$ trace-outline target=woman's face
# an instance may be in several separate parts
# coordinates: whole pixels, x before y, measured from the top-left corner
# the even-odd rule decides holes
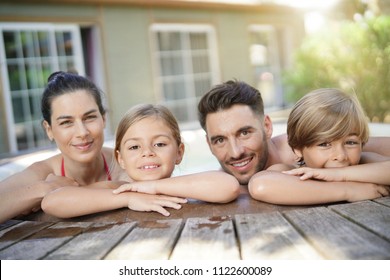
[[[182,159],[184,151],[183,143],[179,147],[176,140],[173,136],[171,129],[167,126],[165,122],[155,117],[148,117],[131,125],[126,132],[121,141],[120,150],[118,153],[118,160],[122,168],[125,169],[130,178],[136,181],[156,180],[170,177],[176,165],[180,163]]]
[[[64,94],[53,99],[51,106],[52,113],[51,118],[51,126],[46,121],[44,124],[49,139],[54,140],[63,155],[76,161],[87,163],[93,161],[97,156],[101,154],[101,150],[104,142],[104,136],[105,118],[101,114],[93,96],[84,90],[80,90],[70,93]]]

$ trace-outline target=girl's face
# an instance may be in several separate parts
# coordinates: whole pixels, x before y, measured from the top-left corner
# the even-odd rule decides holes
[[[184,144],[178,145],[172,134],[171,130],[164,121],[155,117],[147,117],[131,125],[126,132],[121,142],[118,154],[118,160],[121,167],[125,169],[130,178],[136,181],[156,180],[164,178],[169,178],[174,170],[176,164],[180,163],[182,159],[184,151]]]
[[[312,146],[303,148],[303,150],[295,150],[295,152],[299,157],[303,157],[304,162],[307,167],[316,168],[326,168],[343,167],[353,165],[357,165],[360,160],[362,149],[362,145],[361,141],[358,136],[353,134],[331,142],[320,142]]]
[[[88,163],[100,156],[102,147],[104,142],[104,136],[105,118],[100,114],[99,109],[93,97],[87,92],[83,90],[79,90],[71,93],[64,94],[53,99],[51,106],[52,109],[51,126],[45,120],[44,125],[49,139],[54,139],[58,147],[64,156],[83,163]]]

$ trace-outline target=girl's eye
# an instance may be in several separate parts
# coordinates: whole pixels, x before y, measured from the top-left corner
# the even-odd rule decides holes
[[[350,140],[345,142],[347,143],[345,144],[350,145],[356,145],[360,144],[358,141]]]
[[[131,150],[136,150],[140,147],[137,145],[132,145],[134,146],[129,146],[128,149]]]
[[[163,147],[167,145],[164,143],[156,143],[155,146],[159,147]]]

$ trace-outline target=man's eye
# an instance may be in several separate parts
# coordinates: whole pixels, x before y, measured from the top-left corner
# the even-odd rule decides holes
[[[58,124],[61,126],[63,126],[70,125],[72,122],[68,120],[64,121],[63,121]]]

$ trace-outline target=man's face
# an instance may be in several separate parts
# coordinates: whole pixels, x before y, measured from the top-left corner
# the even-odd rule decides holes
[[[268,116],[262,118],[254,113],[249,106],[239,104],[231,107],[231,108],[213,113],[207,115],[206,124],[207,141],[211,151],[226,172],[232,174],[243,185],[248,184],[250,178],[256,173],[264,169],[267,163],[268,157],[268,145],[267,140],[271,138],[272,134],[272,124]]]

